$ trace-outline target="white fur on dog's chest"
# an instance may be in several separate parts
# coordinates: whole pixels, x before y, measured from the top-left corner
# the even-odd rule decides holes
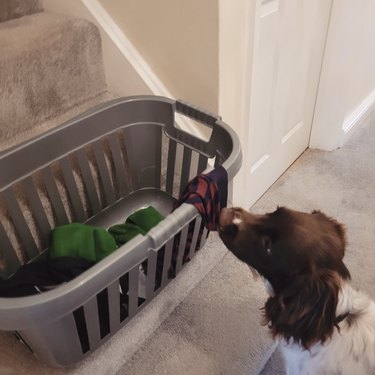
[[[305,350],[298,345],[291,342],[287,343],[283,340],[280,344],[286,364],[288,375],[306,375],[325,374],[329,375],[333,374],[348,375],[368,375],[375,374],[375,303],[365,295],[352,289],[348,286],[345,286],[340,293],[339,299],[338,310],[345,309],[350,307],[350,311],[357,315],[356,319],[351,325],[344,321],[340,323],[340,332],[336,330],[331,339],[324,344],[317,344],[311,347],[310,350]]]

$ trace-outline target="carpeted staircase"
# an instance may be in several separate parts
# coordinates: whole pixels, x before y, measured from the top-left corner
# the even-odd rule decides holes
[[[59,124],[64,114],[68,116],[75,112],[80,112],[102,101],[108,95],[105,79],[101,53],[101,41],[98,29],[89,21],[44,12],[40,2],[36,0],[31,1],[17,0],[5,0],[0,3],[0,142],[1,149],[36,135],[51,127]]]

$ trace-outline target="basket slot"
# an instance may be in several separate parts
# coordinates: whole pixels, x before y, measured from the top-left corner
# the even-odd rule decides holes
[[[99,313],[98,309],[97,298],[95,297],[91,299],[83,306],[86,324],[90,350],[92,350],[98,347],[100,343],[101,339],[100,332]]]
[[[154,153],[154,182],[153,187],[160,189],[161,185],[162,162],[162,131],[161,127],[155,127],[154,134],[154,140],[155,138],[154,145],[155,148]]]
[[[21,264],[12,245],[4,228],[0,222],[0,237],[1,251],[2,255],[5,259],[6,263],[6,267],[1,271],[2,278],[7,278],[15,272],[20,268]]]
[[[110,331],[109,305],[108,298],[108,293],[107,289],[103,289],[97,296],[97,300],[99,317],[100,332],[100,336],[102,340],[106,335],[108,335]]]
[[[153,297],[155,288],[155,281],[157,262],[157,257],[158,253],[155,251],[149,251],[148,255],[147,270],[147,274],[146,295],[146,300],[150,300]]]
[[[183,156],[182,166],[182,170],[180,182],[180,189],[179,194],[181,195],[187,184],[189,180],[191,163],[192,159],[192,150],[186,147],[184,147]]]
[[[67,189],[69,197],[69,200],[71,203],[74,214],[74,218],[79,222],[86,222],[87,216],[83,207],[81,199],[80,200],[79,190],[76,184],[73,173],[70,161],[68,157],[67,157],[60,160],[60,164],[62,173],[64,178],[65,185]]]
[[[198,246],[199,246],[197,250],[201,249],[204,245],[206,241],[208,235],[208,231],[204,226],[203,229],[201,224],[201,234],[202,232],[200,239]]]
[[[133,188],[138,189],[148,187],[160,188],[161,182],[162,136],[162,129],[160,125],[148,123],[142,124],[139,123],[134,126],[124,129],[124,141],[128,162],[131,169],[132,180],[134,184]]]
[[[87,328],[84,311],[83,307],[81,307],[73,311],[73,315],[76,327],[76,330],[78,334],[81,347],[82,353],[87,353],[90,349],[89,340]]]
[[[105,205],[106,207],[110,205],[115,202],[115,196],[110,176],[106,162],[102,142],[99,140],[92,144],[96,159],[100,177],[101,182],[104,190],[105,200]]]
[[[58,225],[62,225],[67,224],[69,220],[66,212],[59,192],[54,178],[51,170],[49,166],[46,166],[42,171],[43,180],[47,191],[47,193],[51,202],[52,208]]]
[[[39,255],[39,251],[24,216],[16,198],[10,187],[2,192],[5,201],[11,217],[24,249],[27,255],[28,259],[32,259],[38,255]]]
[[[167,174],[166,187],[166,192],[172,195],[173,195],[174,174],[176,161],[177,148],[177,144],[174,140],[170,140],[169,142],[168,155]]]
[[[168,280],[168,277],[169,269],[171,265],[173,247],[174,241],[174,237],[173,237],[166,243],[165,248],[163,266],[163,271],[162,276],[161,287],[163,287],[167,284]]]
[[[125,171],[125,167],[122,156],[118,138],[115,133],[111,133],[108,138],[111,151],[113,159],[116,175],[115,182],[117,185],[117,190],[121,193],[121,197],[125,197],[130,191],[130,189],[126,181]]]
[[[77,158],[79,164],[88,198],[91,209],[93,215],[101,211],[101,206],[97,192],[95,186],[94,180],[91,172],[89,163],[87,155],[84,148],[80,148],[82,149],[77,150],[76,154]]]
[[[27,198],[41,234],[42,234],[41,239],[41,243],[42,249],[46,248],[49,244],[49,240],[51,228],[46,214],[40,199],[40,197],[36,190],[34,182],[32,177],[27,177],[23,182],[24,187]]]
[[[192,258],[197,247],[197,243],[199,234],[201,227],[202,220],[201,216],[198,216],[195,221],[194,224],[194,231],[192,237],[190,249],[189,253],[189,257],[190,259]]]
[[[216,154],[214,166],[215,168],[223,164],[225,160],[225,158],[220,151],[217,151]]]
[[[138,308],[138,293],[139,271],[139,265],[136,266],[129,271],[129,309],[128,307],[129,313],[129,318],[133,317],[136,313]]]
[[[199,155],[198,167],[197,174],[200,174],[207,168],[208,158],[202,154]]]
[[[178,253],[176,263],[176,274],[181,270],[182,266],[183,259],[187,243],[187,237],[188,233],[189,225],[186,225],[181,232],[179,243]]]
[[[110,330],[111,332],[115,332],[119,329],[120,325],[120,300],[119,281],[115,280],[113,283],[108,286],[108,303],[110,315]]]
[[[121,324],[127,317],[128,319],[129,313],[128,303],[129,298],[128,294],[129,290],[129,273],[127,273],[122,276],[119,279],[120,297],[119,295],[120,311],[120,320]]]

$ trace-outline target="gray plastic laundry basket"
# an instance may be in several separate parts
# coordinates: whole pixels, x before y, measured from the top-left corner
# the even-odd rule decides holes
[[[15,331],[38,358],[53,366],[66,366],[77,362],[97,348],[124,325],[160,292],[170,280],[168,276],[173,250],[177,247],[176,274],[183,266],[183,257],[187,247],[190,258],[203,246],[207,233],[201,224],[201,218],[194,206],[185,203],[172,212],[173,203],[189,180],[206,169],[211,159],[215,166],[223,165],[231,181],[241,165],[241,153],[239,141],[235,133],[217,117],[182,102],[154,96],[142,96],[119,99],[103,104],[76,118],[30,141],[0,154],[0,198],[1,208],[0,239],[0,254],[1,278],[7,278],[24,264],[43,255],[48,247],[51,230],[54,226],[74,222],[88,223],[105,228],[124,221],[129,214],[142,207],[152,205],[167,217],[145,236],[139,235],[73,280],[45,293],[26,297],[0,298],[0,329]],[[213,129],[210,139],[207,143],[175,127],[176,111]],[[147,264],[147,276],[144,297],[139,299],[139,276],[142,264]],[[163,251],[161,279],[156,283],[157,264]]]

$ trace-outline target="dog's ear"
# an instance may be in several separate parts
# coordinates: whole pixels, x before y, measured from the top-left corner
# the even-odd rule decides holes
[[[290,285],[285,288],[277,295],[269,298],[264,308],[265,324],[268,324],[274,336],[280,336],[288,341],[292,339],[300,344],[307,349],[313,344],[319,341],[324,342],[332,335],[336,322],[336,310],[340,285],[340,277],[336,272],[322,271],[313,276],[310,274],[302,274],[295,277]]]

